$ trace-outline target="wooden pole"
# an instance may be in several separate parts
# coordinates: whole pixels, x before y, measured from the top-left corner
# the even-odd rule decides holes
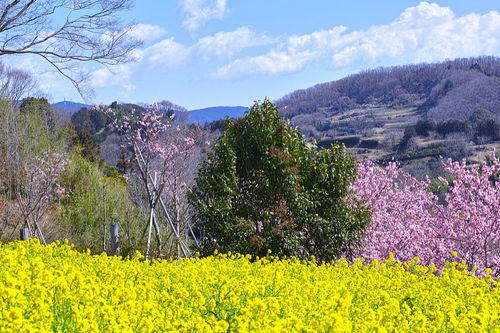
[[[147,261],[149,260],[149,256],[151,241],[151,234],[154,216],[154,211],[152,207],[150,210],[150,215],[148,227],[148,236],[147,240],[146,253],[145,260]]]
[[[106,251],[106,239],[107,237],[106,232],[107,228],[106,213],[106,196],[105,198],[106,192],[106,185],[105,183],[102,187],[102,195],[103,215],[103,251]]]
[[[30,233],[29,228],[25,227],[22,227],[20,231],[20,240],[26,241],[27,240],[30,238]]]
[[[110,224],[110,238],[112,255],[118,255],[120,250],[119,247],[118,243],[119,239],[119,234],[118,223],[114,223],[114,222]]]
[[[154,205],[155,197],[152,195],[156,195],[156,191],[154,191],[150,198],[150,213],[148,231],[148,236],[147,243],[145,260],[147,261],[149,260],[149,256],[151,241],[151,234],[154,221]],[[156,172],[154,173],[153,188],[156,189]]]

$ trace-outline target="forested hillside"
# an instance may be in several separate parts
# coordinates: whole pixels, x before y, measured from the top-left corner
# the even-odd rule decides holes
[[[306,137],[317,141],[319,146],[327,146],[336,141],[342,142],[353,152],[372,159],[385,160],[395,157],[408,163],[428,166],[440,155],[457,159],[471,157],[491,146],[498,146],[500,135],[500,57],[481,57],[479,58],[459,59],[432,64],[419,64],[370,70],[335,81],[290,93],[277,101],[281,114],[297,126]]]
[[[358,107],[372,105],[383,105],[396,108],[401,107],[416,106],[422,111],[428,112],[433,120],[455,117],[461,119],[468,115],[469,109],[478,106],[486,108],[498,114],[500,110],[500,95],[498,77],[500,77],[500,58],[494,57],[482,57],[478,58],[460,59],[433,64],[420,64],[376,69],[363,72],[332,82],[320,84],[310,88],[293,92],[277,101],[284,116],[291,118],[300,114],[324,111],[333,114]],[[456,113],[464,110],[465,114],[460,115]]]

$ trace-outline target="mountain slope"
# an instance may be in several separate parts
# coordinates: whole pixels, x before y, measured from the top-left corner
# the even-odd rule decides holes
[[[53,108],[59,108],[64,109],[72,113],[73,113],[81,109],[81,108],[90,107],[90,105],[86,104],[68,101],[62,101],[52,104],[51,104]]]
[[[58,116],[67,121],[71,121],[71,119],[72,115],[78,111],[83,108],[88,108],[91,106],[90,105],[68,101],[62,101],[55,103],[51,104],[52,107],[54,111]]]
[[[385,161],[393,157],[409,164],[419,164],[421,168],[434,168],[439,164],[436,159],[441,156],[457,159],[466,158],[477,158],[484,150],[500,146],[500,57],[480,57],[467,59],[460,59],[433,64],[420,64],[370,70],[335,81],[316,85],[310,88],[292,92],[276,102],[282,114],[308,138],[317,140],[318,146],[327,147],[334,142],[342,142],[359,157]]]
[[[471,94],[464,95],[459,92],[452,94],[451,98],[455,103],[447,103],[440,108],[439,112],[443,118],[456,117],[463,117],[454,113],[454,108],[460,106],[462,110],[467,109],[467,112],[478,107],[489,108],[493,105],[500,105],[500,91],[496,91],[492,86],[497,85],[500,75],[500,57],[481,57],[480,58],[460,59],[433,64],[422,64],[383,68],[362,72],[336,81],[320,84],[310,88],[296,91],[285,96],[277,101],[283,115],[290,118],[300,114],[324,111],[330,114],[366,106],[374,105],[398,108],[415,106],[426,112],[438,107],[443,98],[457,89],[467,91],[474,90],[481,93],[485,87],[489,90],[479,99],[472,98]],[[432,116],[437,112],[431,112]]]
[[[249,110],[247,107],[239,106],[219,106],[213,107],[193,110],[189,111],[189,123],[201,123],[210,122],[222,119],[229,118],[238,118],[244,115],[244,113]]]

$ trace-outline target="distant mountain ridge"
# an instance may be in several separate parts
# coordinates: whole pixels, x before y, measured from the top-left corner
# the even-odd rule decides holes
[[[90,105],[69,101],[60,101],[62,102],[58,102],[51,104],[51,105],[55,113],[61,118],[69,122],[71,121],[71,116],[82,108],[86,108],[90,107]]]
[[[241,117],[248,111],[248,107],[238,106],[217,106],[215,107],[211,107],[193,110],[189,111],[189,123],[201,123],[210,122],[227,118],[237,118]]]
[[[90,105],[82,103],[75,102],[69,101],[62,101],[50,105],[55,108],[60,108],[72,113],[76,112],[82,108],[86,108],[90,107]]]
[[[248,108],[243,106],[217,106],[213,107],[210,107],[192,110],[188,111],[189,116],[187,121],[190,123],[202,123],[215,121],[227,118],[238,118],[244,115]],[[90,108],[92,105],[69,101],[62,101],[51,104],[57,114],[67,120],[71,119],[71,115],[83,108]],[[163,104],[168,103],[177,107],[176,108],[170,107],[174,110],[177,110],[178,108],[185,109],[172,103],[163,101],[160,107],[166,108],[169,106]]]

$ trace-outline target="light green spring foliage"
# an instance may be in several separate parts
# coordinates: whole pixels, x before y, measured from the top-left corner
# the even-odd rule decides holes
[[[5,200],[0,211],[0,239],[4,240],[17,239],[19,234],[17,228],[23,221],[16,200],[27,193],[33,184],[33,179],[28,176],[29,172],[38,168],[40,161],[53,154],[64,154],[66,150],[66,131],[54,128],[53,121],[48,120],[47,102],[42,103],[37,99],[30,99],[30,103],[23,103],[21,107],[6,101],[0,101],[0,199]],[[49,212],[51,207],[45,207]],[[36,202],[36,198],[32,198]]]
[[[59,222],[62,228],[66,230],[67,236],[81,249],[89,248],[95,252],[101,252],[103,248],[103,225],[105,210],[107,223],[106,229],[108,233],[110,221],[120,223],[122,237],[121,242],[122,250],[126,252],[130,248],[138,246],[137,242],[139,230],[138,224],[139,218],[137,210],[131,201],[123,178],[117,177],[106,177],[96,164],[90,162],[76,153],[72,153],[69,158],[69,162],[61,178],[61,184],[67,192],[67,196],[61,200],[61,206],[59,210]]]

